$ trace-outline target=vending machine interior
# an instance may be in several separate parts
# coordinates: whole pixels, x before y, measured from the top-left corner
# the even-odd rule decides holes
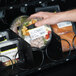
[[[48,32],[49,36],[47,43],[44,39],[40,38],[39,40],[41,43],[43,39],[44,40],[44,43],[47,45],[39,49],[40,45],[36,45],[39,46],[39,47],[32,47],[23,37],[23,35],[19,34],[17,34],[17,32],[19,33],[21,32],[20,28],[22,27],[17,27],[18,31],[16,32],[12,30],[12,26],[18,18],[23,18],[25,19],[26,15],[28,18],[31,14],[42,11],[47,12],[58,12],[68,10],[76,7],[72,2],[71,2],[67,0],[4,0],[0,0],[0,76],[25,76],[30,75],[37,72],[48,69],[48,68],[52,68],[61,64],[68,63],[68,62],[73,60],[76,59],[76,45],[75,47],[76,42],[75,37],[76,39],[75,23],[72,23],[73,33],[74,31],[74,36],[72,42],[73,49],[71,49],[71,44],[65,39],[63,38],[62,40],[61,38],[58,34],[54,32],[53,28],[50,25],[50,28],[49,28],[47,27],[48,30],[51,29]],[[65,52],[62,51],[62,41],[65,41],[67,43],[68,47],[69,50]],[[43,33],[40,29],[42,29],[45,31],[46,30],[42,28],[46,27],[44,26],[43,26],[38,29],[34,30],[37,33],[33,33],[37,35],[38,37],[37,30],[40,30],[41,32],[39,33]],[[31,28],[35,28],[34,25],[32,25],[33,27]],[[71,3],[71,6],[72,7],[68,7],[70,6]],[[32,27],[27,27],[30,28]],[[34,35],[33,36],[34,38]]]

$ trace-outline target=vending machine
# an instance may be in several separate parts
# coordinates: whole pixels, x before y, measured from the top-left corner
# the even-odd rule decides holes
[[[0,76],[24,76],[31,75],[38,72],[38,73],[44,71],[44,70],[47,71],[47,69],[54,68],[63,64],[67,64],[67,63],[71,62],[76,59],[76,26],[75,22],[68,21],[64,22],[61,22],[54,25],[50,25],[46,24],[39,27],[36,27],[35,24],[37,22],[43,20],[43,18],[39,18],[37,17],[29,19],[30,15],[31,15],[38,12],[49,12],[56,13],[73,9],[76,7],[73,0],[72,1],[72,2],[68,0],[4,0],[0,0]]]

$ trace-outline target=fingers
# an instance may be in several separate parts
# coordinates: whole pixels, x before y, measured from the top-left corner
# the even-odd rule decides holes
[[[51,24],[55,24],[56,22],[55,13],[43,12],[39,12],[37,13],[32,15],[28,18],[38,18],[36,17],[41,18],[42,18],[41,21],[36,22],[35,25],[36,26],[40,26],[46,24],[50,25]]]
[[[49,19],[46,19],[39,21],[35,23],[35,26],[41,26],[46,24],[50,25],[48,24],[51,24]]]
[[[44,14],[45,16],[44,12],[40,12],[33,14],[28,18],[40,17],[40,18],[44,18],[45,17]]]
[[[35,26],[41,26],[46,24],[51,25],[57,24],[58,22],[59,21],[54,18],[46,18],[48,19],[44,19],[35,23]]]

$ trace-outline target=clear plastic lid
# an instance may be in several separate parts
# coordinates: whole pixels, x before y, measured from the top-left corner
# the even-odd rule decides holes
[[[18,29],[21,25],[28,17],[24,15],[22,16],[20,16],[15,19],[12,23],[10,29],[14,31],[14,32],[18,34]]]
[[[16,31],[14,31],[15,33],[17,30],[17,33],[20,37],[21,37],[33,47],[41,48],[44,47],[50,42],[52,34],[51,33],[51,26],[47,25],[43,25],[39,27],[36,27],[35,24],[36,22],[42,20],[41,18],[35,18],[29,19],[28,16],[26,20],[25,17],[22,23],[21,23],[18,29],[18,30],[17,29],[16,25],[17,26],[19,26],[15,24],[18,22],[13,23],[14,27],[12,28],[15,28],[16,27]],[[19,16],[19,18],[20,18],[20,17]],[[18,20],[19,20],[19,19],[18,18]],[[21,21],[20,20],[20,22],[21,22]]]

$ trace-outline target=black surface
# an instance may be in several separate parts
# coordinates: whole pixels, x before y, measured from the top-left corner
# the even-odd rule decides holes
[[[76,60],[72,60],[74,61],[70,61],[64,64],[63,64],[50,68],[51,69],[47,69],[43,71],[38,72],[34,74],[28,75],[31,76],[76,76]]]

